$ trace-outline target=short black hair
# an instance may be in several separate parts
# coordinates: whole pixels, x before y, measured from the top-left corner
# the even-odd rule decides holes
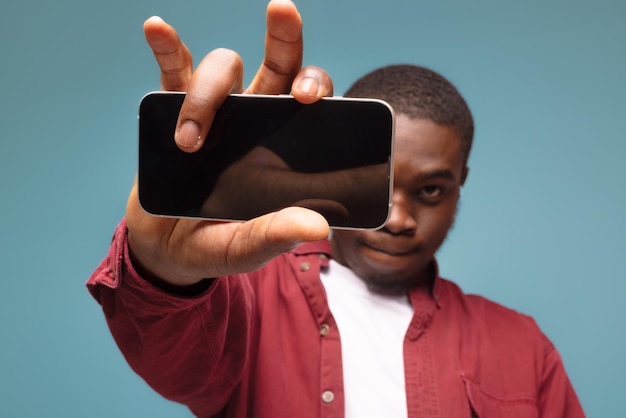
[[[474,133],[474,121],[470,110],[466,102],[454,85],[437,72],[424,67],[408,64],[396,64],[387,66],[371,71],[356,81],[343,95],[347,97],[377,98],[388,102],[397,114],[402,114],[413,119],[428,119],[440,125],[452,128],[456,133],[461,141],[461,150],[466,164],[472,145]]]

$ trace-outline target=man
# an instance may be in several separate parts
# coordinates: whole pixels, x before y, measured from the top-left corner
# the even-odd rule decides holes
[[[584,415],[556,350],[531,319],[479,297],[465,295],[452,283],[439,277],[434,256],[454,221],[460,193],[468,173],[466,164],[474,128],[470,112],[457,90],[438,74],[416,66],[391,66],[368,74],[350,89],[349,94],[387,99],[397,112],[391,217],[380,231],[334,231],[328,241],[329,226],[321,215],[303,208],[289,208],[241,224],[155,218],[144,213],[138,204],[136,186],[130,194],[126,217],[116,230],[110,252],[88,281],[90,292],[102,305],[112,333],[132,368],[163,396],[186,405],[200,417],[540,417],[580,417]],[[191,57],[173,29],[157,17],[145,22],[145,35],[161,68],[164,89],[188,91],[180,116],[175,138],[180,148],[192,153],[201,146],[215,110],[228,93],[241,91],[242,62],[234,52],[213,50],[192,73]],[[291,93],[300,101],[308,104],[333,93],[330,78],[317,67],[301,68],[302,44],[300,15],[288,0],[273,0],[268,6],[265,60],[246,93]]]

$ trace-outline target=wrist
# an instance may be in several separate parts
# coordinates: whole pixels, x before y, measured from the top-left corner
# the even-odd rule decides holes
[[[186,281],[167,278],[166,269],[161,269],[157,266],[153,268],[146,267],[148,263],[141,261],[147,258],[142,253],[141,246],[134,241],[129,231],[127,229],[127,255],[129,267],[133,269],[138,277],[142,279],[151,285],[161,290],[174,295],[191,297],[199,295],[203,293],[210,288],[215,279],[205,278],[192,279]]]

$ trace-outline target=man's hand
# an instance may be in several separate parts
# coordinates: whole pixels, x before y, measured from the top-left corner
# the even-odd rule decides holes
[[[221,223],[183,219],[158,218],[145,213],[139,204],[136,181],[128,201],[126,214],[129,233],[129,245],[135,266],[144,274],[153,276],[175,285],[190,285],[204,278],[256,270],[272,258],[304,241],[315,241],[325,238],[329,231],[328,222],[316,212],[301,208],[289,208],[242,223]],[[177,146],[187,152],[193,152],[200,148],[209,130],[216,111],[229,93],[242,93],[243,63],[238,54],[227,49],[218,49],[209,53],[194,71],[191,54],[173,28],[156,16],[145,21],[144,33],[161,70],[161,86],[163,90],[187,92],[186,97],[180,112],[175,135]],[[290,93],[303,103],[312,103],[324,96],[332,94],[332,81],[324,71],[316,67],[301,68],[303,51],[301,18],[294,4],[287,0],[272,0],[267,7],[267,28],[264,60],[251,84],[244,92],[254,94],[273,94]]]

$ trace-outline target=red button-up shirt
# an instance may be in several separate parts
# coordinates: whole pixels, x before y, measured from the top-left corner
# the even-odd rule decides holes
[[[329,309],[319,272],[331,256],[329,242],[305,244],[275,259],[260,271],[216,279],[207,291],[196,297],[183,297],[168,293],[146,282],[134,270],[128,256],[126,227],[123,221],[116,230],[109,253],[87,282],[89,290],[102,306],[112,334],[131,367],[164,397],[183,403],[199,417],[258,417],[263,418],[344,417],[344,401],[340,333]],[[432,291],[416,289],[409,292],[414,314],[404,340],[404,357],[407,407],[409,418],[449,417],[584,417],[583,412],[557,351],[531,318],[477,296],[466,295],[452,282],[437,277]],[[363,364],[363,378],[367,380],[367,364]],[[371,329],[371,339],[377,338],[376,329]]]

